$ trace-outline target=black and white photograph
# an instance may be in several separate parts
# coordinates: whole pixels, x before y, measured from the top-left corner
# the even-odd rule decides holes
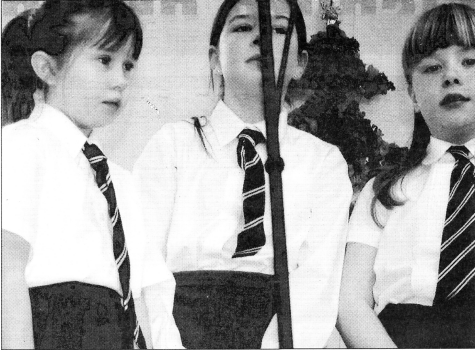
[[[475,0],[49,0],[35,1],[1,0],[1,227],[1,349],[166,349],[475,348]]]

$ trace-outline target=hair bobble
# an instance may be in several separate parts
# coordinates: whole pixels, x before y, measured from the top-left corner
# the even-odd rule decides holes
[[[31,38],[31,32],[33,25],[34,19],[35,21],[35,17],[37,10],[35,9],[31,9],[29,12],[27,19],[27,27],[28,33],[30,36]]]
[[[33,30],[35,26],[35,24],[37,20],[39,9],[37,8],[31,8],[31,9],[24,11],[22,15],[21,15],[26,21],[26,33],[29,43],[31,43],[33,36]]]

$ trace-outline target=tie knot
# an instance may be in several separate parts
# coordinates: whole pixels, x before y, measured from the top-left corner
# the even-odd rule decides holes
[[[97,145],[86,142],[83,147],[83,152],[86,157],[91,165],[95,170],[100,163],[108,161],[106,157],[102,152]]]
[[[242,130],[238,137],[240,141],[246,139],[250,141],[254,147],[258,144],[260,143],[264,143],[265,142],[265,138],[261,132],[256,130],[248,129],[247,128]]]
[[[452,154],[456,160],[467,160],[470,158],[469,155],[470,152],[469,151],[465,146],[451,146],[448,150],[448,152]]]

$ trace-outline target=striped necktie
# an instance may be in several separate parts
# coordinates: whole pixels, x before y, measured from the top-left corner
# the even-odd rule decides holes
[[[130,321],[130,325],[134,328],[134,340],[138,348],[142,349],[146,348],[145,340],[137,320],[135,312],[134,303],[130,287],[130,262],[126,245],[124,232],[120,214],[117,203],[114,187],[110,175],[106,157],[96,145],[86,142],[84,146],[83,151],[91,166],[94,169],[96,182],[98,186],[108,203],[109,215],[112,223],[113,231],[113,250],[117,265],[122,292],[122,306]],[[125,339],[129,337],[129,334],[124,334]]]
[[[238,135],[237,158],[238,164],[244,171],[243,198],[244,228],[238,235],[236,251],[231,258],[237,258],[255,255],[259,251],[266,241],[264,230],[263,221],[265,206],[265,177],[263,164],[255,148],[256,145],[266,141],[261,132],[249,129],[245,129]]]
[[[463,290],[475,296],[475,193],[475,168],[469,159],[469,150],[463,146],[451,146],[448,151],[454,156],[456,161],[451,176],[449,198],[446,217],[442,238],[439,268],[439,275],[434,304],[442,303],[446,300],[452,299]]]

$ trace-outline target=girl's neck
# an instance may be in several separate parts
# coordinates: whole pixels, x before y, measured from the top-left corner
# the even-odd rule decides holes
[[[449,130],[445,129],[434,131],[432,134],[434,137],[445,141],[455,145],[463,145],[468,142],[475,138],[475,128],[465,127],[466,128],[461,128],[454,130]]]
[[[239,89],[240,93],[232,93],[238,89],[227,89],[225,91],[223,100],[228,107],[245,123],[254,124],[265,120],[264,105],[264,101],[261,93],[256,94],[252,89],[248,91],[241,92],[243,89]],[[281,108],[282,109],[285,103],[284,95],[286,97],[287,88],[282,91]]]
[[[65,111],[61,102],[54,99],[49,96],[51,95],[47,95],[44,101],[44,102],[62,112],[66,117],[70,119],[73,123],[88,139],[92,132],[92,128],[87,126],[83,125],[70,116],[68,115],[67,111]]]
[[[263,102],[259,100],[254,97],[242,96],[225,95],[223,101],[244,123],[252,124],[257,123],[264,120],[264,115]]]

